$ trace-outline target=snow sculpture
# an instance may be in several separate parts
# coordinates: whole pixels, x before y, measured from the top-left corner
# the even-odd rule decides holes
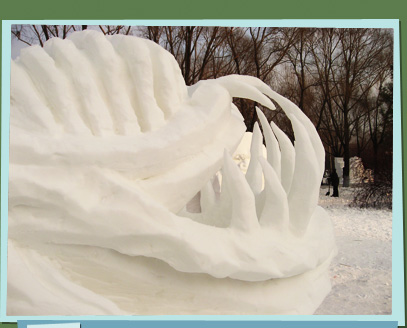
[[[323,209],[317,206],[320,183],[324,168],[324,150],[314,126],[296,106],[256,78],[236,75],[201,82],[186,88],[177,63],[171,55],[155,43],[139,38],[119,35],[107,37],[95,31],[72,33],[66,41],[54,37],[42,47],[34,46],[23,50],[20,57],[11,64],[11,94],[9,208],[8,315],[95,314],[298,314],[313,313],[331,289],[327,269],[336,251],[331,223]],[[249,98],[271,109],[275,108],[270,98],[277,102],[290,118],[295,134],[295,148],[284,133],[273,123],[269,125],[262,112],[258,111],[267,146],[267,159],[263,158],[262,139],[259,124],[255,126],[251,148],[251,160],[245,176],[230,158],[246,130],[242,117],[232,102],[232,97]],[[200,213],[191,213],[185,208],[192,198],[199,203]],[[215,176],[220,169],[222,173],[222,185]]]

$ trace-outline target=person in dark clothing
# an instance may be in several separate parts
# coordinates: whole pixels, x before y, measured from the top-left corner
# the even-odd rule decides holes
[[[333,192],[332,197],[339,197],[339,193],[338,189],[339,183],[339,176],[337,174],[336,169],[334,169],[331,175],[331,183],[333,187]]]

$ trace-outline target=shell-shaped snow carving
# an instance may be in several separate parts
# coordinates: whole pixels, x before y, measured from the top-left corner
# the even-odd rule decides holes
[[[299,108],[254,77],[234,75],[200,82],[190,88],[185,85],[179,68],[174,58],[157,44],[140,38],[119,35],[107,37],[93,30],[72,34],[65,40],[54,38],[45,43],[43,48],[36,46],[23,50],[20,57],[11,64],[10,170],[9,191],[9,240],[32,249],[64,245],[90,246],[113,250],[125,255],[149,257],[161,260],[180,272],[208,274],[217,278],[229,278],[254,282],[298,276],[329,262],[336,250],[330,219],[317,204],[320,184],[324,168],[324,149],[314,126]],[[231,158],[245,131],[244,119],[232,102],[233,96],[251,99],[271,109],[275,108],[271,99],[280,105],[291,121],[295,136],[295,146],[273,122],[270,126],[262,112],[258,113],[267,148],[267,159],[262,156],[263,138],[257,123],[254,129],[251,150],[251,163],[245,176]],[[198,193],[201,212],[189,213],[185,206]],[[221,187],[215,176],[220,169],[223,176]]]

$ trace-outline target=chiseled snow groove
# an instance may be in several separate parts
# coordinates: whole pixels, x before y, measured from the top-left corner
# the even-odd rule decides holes
[[[116,50],[125,61],[128,70],[129,70],[133,87],[135,108],[136,108],[138,120],[142,132],[156,130],[165,124],[165,119],[163,111],[158,105],[154,96],[154,88],[153,63],[149,54],[149,50],[144,44],[144,40],[130,37],[123,37],[116,40],[112,40]],[[133,50],[137,48],[137,52]]]
[[[74,33],[64,40],[53,38],[44,44],[44,48],[34,46],[28,51],[22,51],[20,58],[13,64],[15,72],[20,69],[26,72],[32,80],[34,86],[43,97],[40,99],[51,112],[56,122],[64,128],[66,132],[75,135],[85,135],[90,133],[96,136],[121,135],[136,135],[141,131],[146,132],[157,129],[165,124],[165,119],[170,119],[179,109],[187,94],[185,86],[180,79],[173,77],[173,60],[166,52],[152,56],[152,45],[146,40],[123,36],[113,36],[108,39],[95,31],[85,31],[81,33]],[[128,85],[133,85],[133,89],[127,89]],[[50,81],[54,81],[50,85],[44,86]],[[136,52],[128,50],[138,48]],[[96,113],[92,108],[99,108]],[[103,71],[97,68],[103,66]]]
[[[26,51],[22,51],[20,56],[16,61],[23,66],[25,70],[31,78],[36,87],[43,96],[44,101],[53,114],[57,123],[63,126],[66,133],[76,135],[90,135],[91,131],[80,116],[72,97],[71,86],[66,78],[56,66],[54,61],[45,51],[41,46],[32,46]]]
[[[89,59],[84,54],[84,52],[79,50],[71,40],[64,40],[57,38],[53,38],[44,44],[44,49],[48,55],[52,57],[61,73],[66,76],[72,88],[72,97],[75,102],[75,106],[84,122],[95,136],[112,135],[114,130],[112,118],[110,111],[102,96],[103,93],[97,88],[98,83],[94,83],[95,80],[100,80],[100,78],[93,78]],[[98,108],[98,112],[92,111],[92,108]]]
[[[132,83],[128,76],[127,69],[124,60],[104,35],[97,32],[89,30],[84,33],[73,33],[68,37],[84,55],[87,59],[91,72],[91,76],[94,80],[95,85],[98,90],[100,97],[106,105],[115,123],[115,130],[117,134],[135,135],[140,132],[140,126],[131,101],[134,95],[128,91],[126,86]],[[99,67],[103,67],[102,71]]]
[[[140,128],[131,100],[132,95],[128,92],[127,87],[130,83],[130,79],[126,70],[124,61],[106,38],[95,31],[87,30],[82,34],[74,33],[68,36],[68,40],[74,43],[77,48],[83,55],[89,68],[89,78],[93,79],[95,87],[101,101],[105,102],[106,114],[109,114],[114,123],[114,133],[121,135],[136,135],[140,133]]]
[[[149,49],[151,57],[153,61],[154,87],[154,96],[158,105],[163,111],[166,119],[168,119],[179,110],[182,102],[187,96],[187,92],[185,86],[185,82],[182,76],[181,70],[177,63],[173,60],[173,56],[168,52],[161,51],[161,47],[153,41],[148,40],[144,40],[145,46]]]
[[[22,128],[32,132],[46,135],[51,134],[59,135],[62,131],[62,126],[57,124],[53,112],[47,107],[45,102],[39,97],[40,93],[38,92],[35,84],[23,67],[17,62],[11,60],[11,83],[10,87],[11,105],[13,109],[13,113],[10,117],[10,124],[14,126],[20,126],[24,122],[28,125],[22,126]]]

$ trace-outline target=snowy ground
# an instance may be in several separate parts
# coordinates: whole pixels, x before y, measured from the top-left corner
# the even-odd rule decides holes
[[[320,193],[320,205],[327,210],[333,221],[338,247],[338,254],[331,266],[331,272],[332,290],[315,314],[361,315],[368,314],[391,314],[392,295],[391,291],[392,285],[391,257],[392,243],[392,212],[388,210],[361,209],[348,207],[352,199],[352,188],[343,188],[339,190],[339,198],[326,197],[327,187],[323,186]]]

